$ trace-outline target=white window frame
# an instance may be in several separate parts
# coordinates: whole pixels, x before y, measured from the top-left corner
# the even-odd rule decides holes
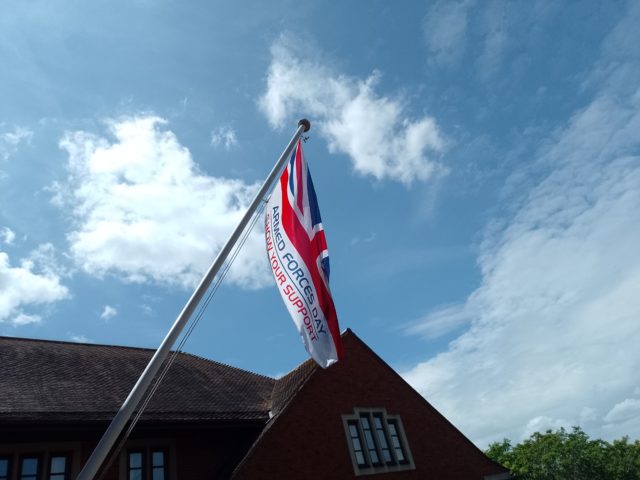
[[[400,415],[389,415],[384,407],[355,407],[352,414],[345,414],[341,416],[345,432],[345,436],[353,467],[356,476],[411,470],[416,469]],[[386,463],[383,458],[382,449],[375,430],[374,416],[381,416],[386,443],[391,455],[392,463]],[[355,423],[358,428],[358,438],[360,442],[366,465],[358,465],[349,426],[349,425]],[[377,465],[373,463],[369,451],[369,445],[363,430],[362,421],[363,416],[368,419],[374,441],[376,455],[379,461]],[[399,461],[392,444],[389,429],[389,420],[394,422],[402,451],[405,457],[404,461]]]

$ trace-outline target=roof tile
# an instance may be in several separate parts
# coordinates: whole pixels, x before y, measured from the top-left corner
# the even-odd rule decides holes
[[[110,418],[119,408],[153,354],[154,350],[126,347],[0,337],[0,364],[3,372],[0,376],[0,419],[47,419],[54,421],[76,418],[101,420]],[[268,418],[271,394],[276,383],[273,379],[189,354],[180,353],[143,414],[142,420],[161,419],[190,420],[244,420]]]

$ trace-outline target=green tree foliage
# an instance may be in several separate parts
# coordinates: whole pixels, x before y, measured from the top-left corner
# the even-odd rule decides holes
[[[569,432],[562,428],[556,431],[549,430],[544,433],[535,433],[526,440],[514,446],[508,439],[491,444],[485,453],[491,458],[509,469],[518,480],[640,480],[640,440],[630,443],[628,437],[624,437],[611,443],[601,440],[591,440],[586,433],[577,426]]]

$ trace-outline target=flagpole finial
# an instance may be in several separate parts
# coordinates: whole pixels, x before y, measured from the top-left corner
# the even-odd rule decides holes
[[[311,126],[309,120],[303,118],[298,122],[298,126],[304,126],[304,132],[308,132],[310,130]]]

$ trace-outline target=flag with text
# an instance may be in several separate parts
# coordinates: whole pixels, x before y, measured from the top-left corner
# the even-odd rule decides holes
[[[265,223],[265,233],[268,258],[278,289],[310,355],[324,369],[339,360],[341,354],[341,341],[337,317],[329,286],[329,258],[325,236],[312,180],[303,154],[301,142],[297,145],[266,206]]]

